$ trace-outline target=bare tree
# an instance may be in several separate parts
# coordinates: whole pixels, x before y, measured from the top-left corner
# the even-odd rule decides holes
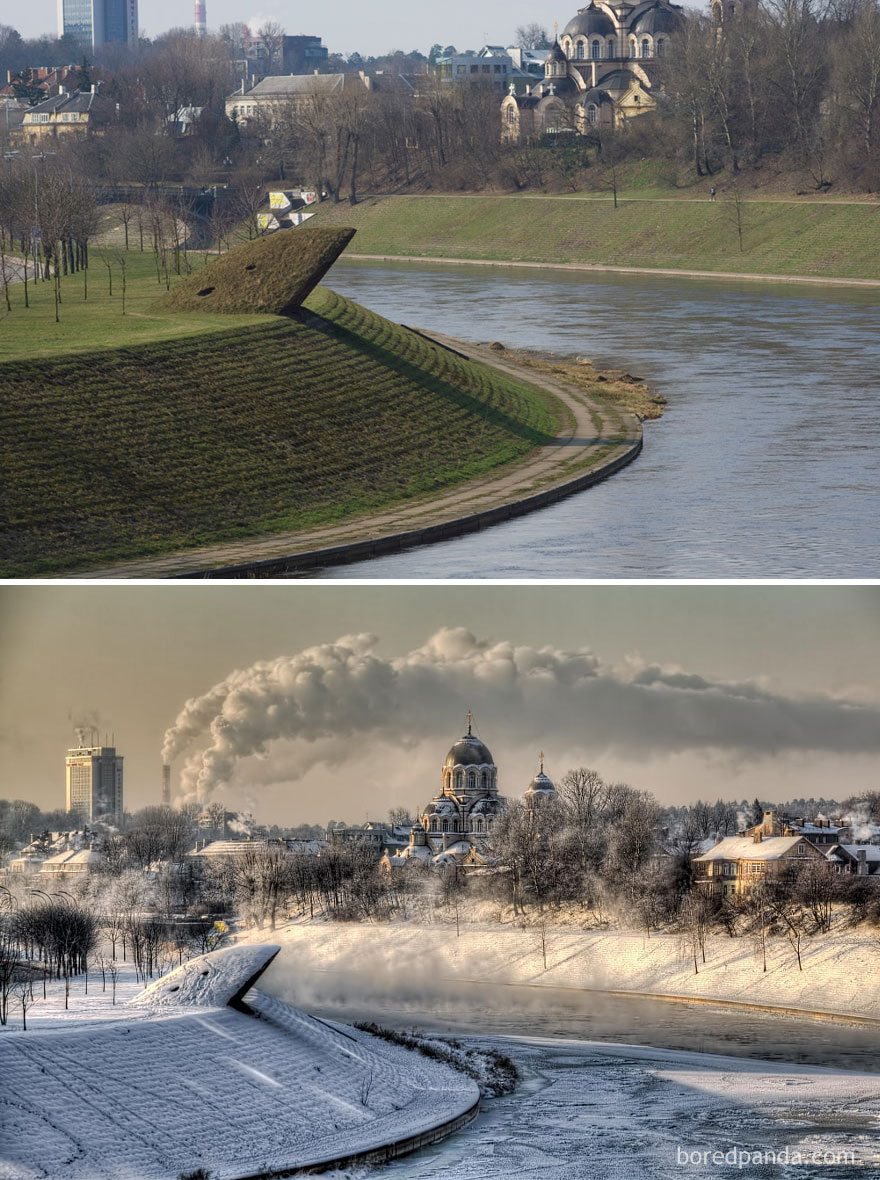
[[[524,49],[537,49],[548,48],[552,45],[546,27],[537,22],[532,22],[518,26],[515,32],[515,44]]]

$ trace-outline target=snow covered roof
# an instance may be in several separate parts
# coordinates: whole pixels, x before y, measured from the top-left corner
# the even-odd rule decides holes
[[[698,862],[706,862],[720,860],[768,861],[777,859],[789,852],[803,840],[803,836],[779,837],[766,837],[757,843],[750,837],[736,836],[725,838],[701,856],[694,858]]]
[[[841,848],[851,856],[856,859],[863,859],[873,862],[880,862],[880,846],[874,845],[839,844],[835,847]]]

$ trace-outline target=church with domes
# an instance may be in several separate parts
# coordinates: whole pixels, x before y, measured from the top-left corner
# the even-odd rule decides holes
[[[498,792],[498,772],[493,756],[484,742],[473,733],[473,715],[467,713],[467,732],[452,745],[441,768],[441,788],[418,817],[411,831],[409,845],[397,856],[388,856],[388,866],[398,866],[412,859],[432,864],[457,863],[468,865],[483,864],[493,826],[506,809],[507,799]],[[555,786],[545,773],[542,753],[539,772],[526,789],[524,799],[529,806],[556,795]]]
[[[514,84],[502,104],[502,134],[507,141],[524,141],[532,136],[568,130],[584,132],[593,127],[619,128],[626,120],[656,109],[654,93],[659,67],[671,51],[671,40],[682,22],[682,8],[665,0],[647,0],[641,3],[609,3],[593,1],[568,22],[546,57],[544,79],[526,87],[524,95],[516,92]]]

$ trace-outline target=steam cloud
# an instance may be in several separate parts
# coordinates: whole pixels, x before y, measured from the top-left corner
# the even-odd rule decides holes
[[[268,758],[273,743],[282,739],[304,743],[303,764],[337,764],[354,756],[365,737],[405,744],[436,734],[444,741],[468,706],[474,709],[485,733],[495,740],[544,742],[550,734],[556,743],[641,757],[709,748],[742,758],[801,750],[862,754],[880,752],[880,704],[857,702],[825,694],[797,695],[776,691],[757,681],[733,682],[717,680],[631,658],[621,666],[605,663],[588,648],[564,650],[481,640],[464,628],[443,628],[413,651],[391,659],[376,654],[377,637],[361,633],[236,671],[201,696],[188,701],[164,737],[163,763],[190,752],[180,777],[179,802],[204,801],[232,778],[239,760],[251,756]]]

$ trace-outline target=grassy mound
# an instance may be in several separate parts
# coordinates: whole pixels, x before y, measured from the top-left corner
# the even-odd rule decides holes
[[[343,251],[355,233],[352,228],[310,228],[282,231],[240,246],[213,261],[196,274],[184,279],[156,303],[157,310],[238,314],[262,313],[288,315],[298,308]]]
[[[318,289],[299,318],[269,318],[255,325],[230,322],[228,330],[133,346],[0,364],[4,395],[0,436],[0,464],[5,480],[0,565],[2,576],[30,576],[85,568],[106,562],[253,535],[301,529],[432,492],[514,460],[556,433],[555,409],[545,396],[495,371],[466,360],[326,290]]]
[[[880,252],[864,248],[880,234],[880,204],[829,204],[756,199],[734,200],[721,193],[718,199],[623,200],[616,210],[610,198],[406,196],[373,198],[351,209],[322,205],[316,217],[324,227],[343,219],[358,228],[357,249],[360,253],[536,262],[573,263],[849,278],[880,278]]]

